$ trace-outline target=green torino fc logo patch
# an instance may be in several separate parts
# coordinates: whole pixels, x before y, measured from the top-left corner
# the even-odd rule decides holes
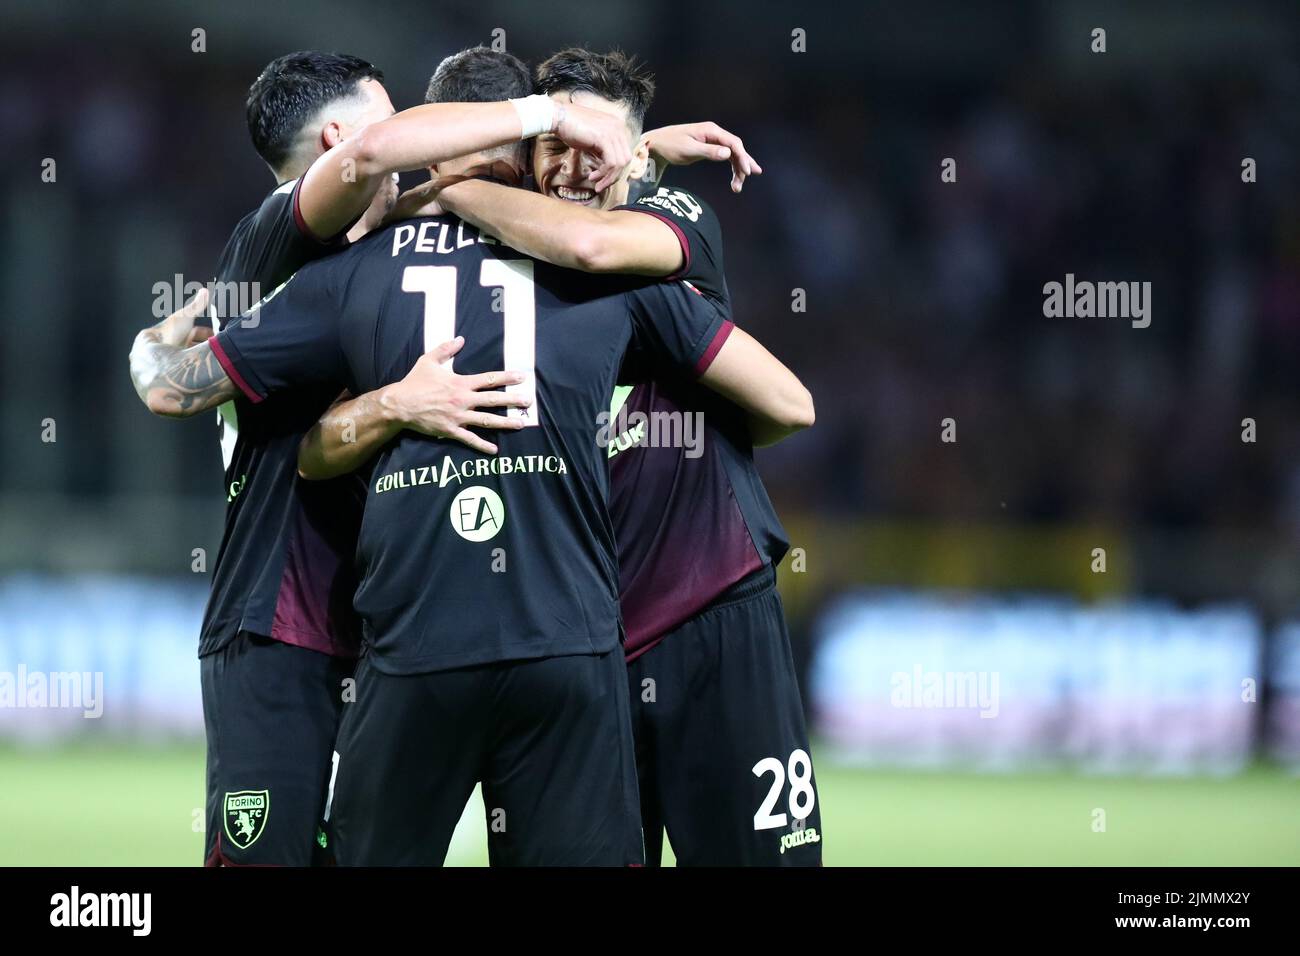
[[[224,821],[226,837],[239,849],[246,849],[258,839],[264,830],[269,810],[269,789],[259,791],[246,791],[226,792],[224,799]]]

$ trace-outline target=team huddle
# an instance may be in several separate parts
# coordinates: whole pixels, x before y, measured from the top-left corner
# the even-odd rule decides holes
[[[395,113],[376,67],[353,56],[296,52],[270,63],[248,94],[248,130],[278,185],[232,232],[211,287],[240,283],[269,293],[243,314],[205,292],[135,338],[130,367],[137,393],[154,414],[182,418],[217,409],[225,467],[226,520],[199,646],[207,746],[207,865],[440,865],[474,786],[482,787],[491,865],[659,865],[665,831],[680,865],[820,865],[822,830],[812,760],[775,572],[789,545],[753,462],[753,449],[813,424],[812,398],[794,375],[732,321],[719,220],[705,202],[663,180],[665,168],[711,158],[731,163],[733,191],[761,170],[738,138],[709,122],[643,130],[654,83],[630,57],[568,48],[531,71],[513,55],[477,47],[446,58],[430,79],[425,104]],[[398,197],[397,173],[428,170],[430,181]]]

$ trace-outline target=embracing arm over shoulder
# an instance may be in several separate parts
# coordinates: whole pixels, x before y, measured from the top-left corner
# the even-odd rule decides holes
[[[513,100],[488,103],[436,103],[413,107],[365,127],[320,155],[303,177],[297,204],[306,226],[317,236],[334,236],[363,214],[383,180],[397,173],[423,169],[451,159],[516,142],[528,131]],[[552,106],[549,134],[596,157],[592,177],[597,185],[611,181],[632,156],[621,124],[613,116],[576,105]]]
[[[685,264],[680,237],[665,221],[628,208],[600,209],[484,181],[451,178],[428,191],[442,209],[455,214],[521,252],[552,264],[585,272],[667,276],[677,273]],[[733,191],[739,192],[747,176],[763,173],[757,162],[745,150],[740,138],[713,123],[693,123],[646,131],[638,148],[661,167],[690,164],[701,160],[730,161]],[[564,149],[564,143],[554,136],[541,136],[535,146],[535,150]]]
[[[443,188],[438,195],[439,205],[524,254],[558,266],[591,273],[618,273],[665,277],[678,269],[682,262],[681,246],[669,227],[653,218],[630,210],[600,210],[487,181],[468,179]]]

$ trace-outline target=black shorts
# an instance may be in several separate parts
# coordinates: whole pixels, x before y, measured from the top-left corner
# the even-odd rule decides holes
[[[776,590],[774,570],[767,568],[750,576],[627,666],[648,864],[659,865],[665,828],[679,865],[820,866],[822,830],[808,738],[781,599]]]
[[[334,856],[340,865],[442,865],[455,827],[476,783],[482,782],[491,865],[641,865],[643,850],[624,662],[621,649],[602,655],[568,656],[498,663],[426,674],[399,676],[379,672],[364,658],[357,672],[357,700],[346,705],[338,739],[335,777],[330,788],[326,829]]]
[[[343,680],[351,675],[356,663],[243,631],[225,647],[200,659],[202,695],[207,741],[205,865],[311,865],[317,858],[317,839],[344,691]]]

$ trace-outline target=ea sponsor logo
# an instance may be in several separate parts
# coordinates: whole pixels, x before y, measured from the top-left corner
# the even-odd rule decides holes
[[[504,503],[495,490],[482,486],[470,486],[459,492],[452,501],[449,516],[453,528],[464,539],[474,542],[486,541],[496,536],[503,526],[505,515]]]

